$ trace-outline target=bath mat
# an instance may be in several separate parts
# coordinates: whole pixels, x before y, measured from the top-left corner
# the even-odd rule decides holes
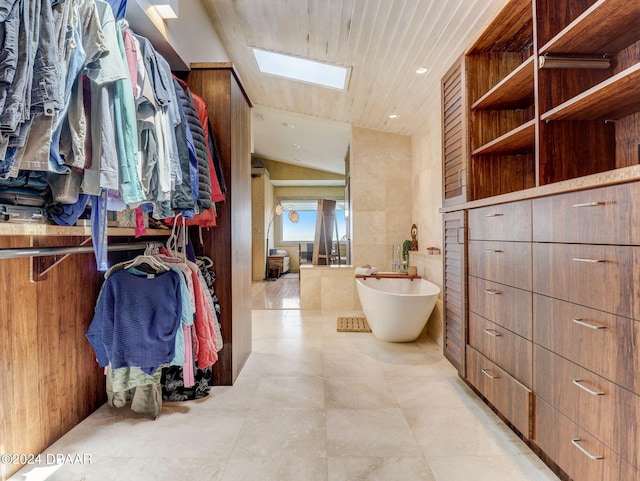
[[[365,317],[337,317],[337,332],[371,332],[370,328]]]

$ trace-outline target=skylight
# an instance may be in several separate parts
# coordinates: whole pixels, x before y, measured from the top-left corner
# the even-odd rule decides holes
[[[286,55],[253,48],[254,54],[261,72],[267,74],[310,83],[332,88],[343,90],[346,88],[349,69],[339,66]]]

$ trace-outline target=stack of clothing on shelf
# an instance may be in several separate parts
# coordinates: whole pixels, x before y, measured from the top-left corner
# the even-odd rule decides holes
[[[135,210],[136,236],[145,233],[145,214],[169,224],[178,214],[188,220],[189,225],[216,226],[216,203],[225,201],[226,189],[205,100],[190,91],[189,86],[174,75],[169,64],[154,48],[149,40],[135,33],[123,17],[127,2],[115,0],[9,0],[0,4],[0,73],[0,190],[32,196],[30,205],[37,201],[54,222],[60,225],[74,225],[81,216],[90,216],[99,270],[106,271],[106,226],[109,212]]]

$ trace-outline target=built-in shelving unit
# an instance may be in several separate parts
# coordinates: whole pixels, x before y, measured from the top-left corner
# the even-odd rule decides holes
[[[533,104],[534,96],[534,80],[535,68],[534,57],[530,57],[509,74],[471,106],[472,110],[491,109],[515,109],[529,106]]]
[[[476,156],[493,154],[516,155],[533,150],[535,139],[535,121],[532,120],[520,126],[492,141],[480,147],[472,152],[472,155]]]
[[[466,104],[470,106],[464,113],[468,132],[468,200],[477,200],[638,164],[640,139],[640,3],[623,0],[511,0],[495,18],[464,55],[466,95]],[[578,60],[607,58],[610,64],[590,69]],[[551,68],[550,62],[539,62],[543,56],[547,59],[562,58],[563,68]]]

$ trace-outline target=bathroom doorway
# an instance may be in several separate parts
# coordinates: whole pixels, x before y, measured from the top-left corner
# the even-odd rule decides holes
[[[285,309],[301,309],[300,294],[299,272],[291,272],[281,276],[275,280],[269,280],[254,282],[252,284],[252,310],[258,310]]]

